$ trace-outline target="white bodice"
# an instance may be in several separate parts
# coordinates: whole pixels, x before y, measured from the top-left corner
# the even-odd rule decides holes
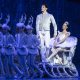
[[[66,35],[67,34],[60,33],[57,37],[56,40],[57,38],[59,42],[60,41],[64,39]]]

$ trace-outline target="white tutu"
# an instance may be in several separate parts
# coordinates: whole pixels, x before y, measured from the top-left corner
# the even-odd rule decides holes
[[[69,37],[62,43],[57,45],[57,47],[63,47],[61,48],[69,47],[73,47],[77,45],[77,38],[75,37],[69,36],[71,37]],[[53,44],[55,40],[54,38],[51,38],[50,43],[50,47],[51,47],[55,44]]]

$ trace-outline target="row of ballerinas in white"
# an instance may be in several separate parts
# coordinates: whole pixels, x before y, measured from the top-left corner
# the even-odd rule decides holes
[[[17,33],[16,31],[15,37],[11,34],[9,33],[10,29],[10,27],[6,24],[2,24],[4,25],[0,26],[0,66],[1,74],[9,75],[9,76],[11,75],[10,68],[12,69],[12,73],[14,70],[18,75],[18,77],[27,76],[28,78],[28,68],[30,68],[32,73],[32,74],[36,71],[33,69],[37,69],[41,75],[42,73],[42,72],[35,63],[35,59],[37,54],[38,54],[38,48],[40,44],[40,42],[37,38],[36,35],[32,34],[33,28],[29,25],[28,25],[25,27],[23,23],[17,23],[16,27]],[[14,61],[16,55],[17,56],[18,56],[17,60],[18,62],[18,66],[16,65]],[[27,32],[27,35],[24,31],[25,28]]]

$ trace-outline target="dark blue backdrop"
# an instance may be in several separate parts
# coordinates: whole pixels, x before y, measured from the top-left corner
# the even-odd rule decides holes
[[[27,19],[31,14],[34,18],[34,21],[33,26],[35,29],[35,25],[36,15],[40,13],[41,5],[44,1],[48,4],[48,9],[49,7],[48,11],[53,14],[56,20],[58,27],[58,28],[60,31],[63,23],[63,22],[67,20],[67,22],[68,20],[70,24],[69,29],[71,33],[72,36],[74,36],[78,37],[79,41],[78,39],[78,43],[74,59],[73,60],[73,61],[76,65],[79,71],[80,71],[79,66],[80,68],[80,44],[79,46],[80,42],[80,1],[78,0],[0,0],[0,12],[2,12],[4,16],[2,17],[5,18],[6,15],[9,14],[11,15],[11,21],[9,25],[12,27],[12,31],[14,34],[15,29],[15,25],[18,21],[21,15],[21,14],[26,13],[27,15]],[[52,35],[53,31],[51,28],[51,33]],[[3,22],[2,22],[3,24],[4,20],[3,18]],[[27,25],[27,20],[26,23]]]

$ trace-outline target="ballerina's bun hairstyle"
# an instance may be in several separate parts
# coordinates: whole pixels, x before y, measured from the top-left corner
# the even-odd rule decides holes
[[[64,24],[66,24],[68,27],[69,23],[68,20],[67,22],[66,20]]]

